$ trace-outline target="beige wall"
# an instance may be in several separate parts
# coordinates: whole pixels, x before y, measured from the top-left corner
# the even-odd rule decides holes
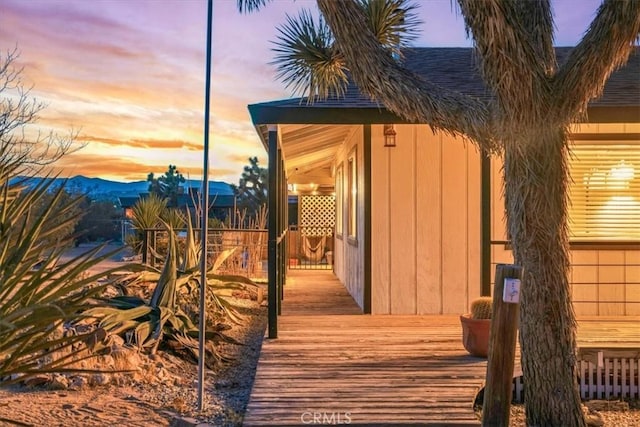
[[[372,219],[372,314],[433,314],[466,312],[470,300],[478,296],[480,291],[480,159],[475,147],[440,133],[434,134],[427,125],[397,125],[397,147],[384,148],[382,125],[373,125],[372,130],[372,189],[371,193]]]
[[[362,126],[354,126],[354,130],[345,143],[338,151],[335,164],[336,168],[342,165],[344,175],[343,184],[343,195],[342,212],[336,213],[343,216],[343,233],[340,237],[336,232],[334,258],[334,271],[339,280],[343,283],[348,291],[361,308],[364,308],[364,213],[364,157],[363,130]],[[354,148],[356,153],[356,167],[358,175],[357,214],[357,225],[356,240],[347,237],[348,209],[347,195],[348,191],[348,158]]]
[[[469,303],[480,294],[480,159],[475,147],[449,136],[434,132],[426,125],[397,125],[397,147],[384,148],[382,125],[373,125],[372,129],[371,218],[372,314],[438,314],[467,312]],[[640,244],[638,250],[581,249],[572,251],[571,284],[577,315],[640,315]],[[358,242],[349,242],[346,236],[335,240],[335,273],[362,308],[364,304],[364,193],[363,132],[361,127],[354,127],[354,132],[337,155],[335,166],[342,164],[345,176],[343,194],[347,194],[347,155],[357,146],[358,172]],[[506,240],[503,209],[501,163],[498,158],[492,161],[492,240]],[[636,125],[590,125],[577,127],[573,132],[592,133],[640,132]],[[511,252],[502,245],[492,245],[492,263],[513,263]],[[342,214],[346,231],[348,205],[345,198]]]
[[[576,315],[597,315],[601,316],[622,315],[640,315],[640,242],[636,250],[623,250],[595,248],[575,249],[571,251],[571,266],[570,278]],[[504,204],[502,196],[502,178],[500,169],[501,159],[493,159],[492,164],[492,240],[506,240],[504,217]],[[573,126],[572,133],[640,133],[640,124],[582,124]],[[492,245],[492,263],[513,263],[512,253],[502,245]]]

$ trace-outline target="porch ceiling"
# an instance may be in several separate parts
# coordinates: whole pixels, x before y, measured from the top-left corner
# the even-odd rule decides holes
[[[313,183],[322,186],[333,186],[331,167],[339,148],[355,129],[355,125],[323,125],[315,124],[303,125],[298,124],[294,125],[280,125],[280,140],[288,182],[298,184],[308,184]]]

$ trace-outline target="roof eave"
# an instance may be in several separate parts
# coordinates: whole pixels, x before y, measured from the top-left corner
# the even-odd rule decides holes
[[[326,107],[319,107],[311,105],[294,106],[274,106],[267,103],[249,105],[249,109],[254,125],[285,124],[326,124],[347,125],[370,124],[395,124],[408,123],[407,121],[385,109],[379,108]]]

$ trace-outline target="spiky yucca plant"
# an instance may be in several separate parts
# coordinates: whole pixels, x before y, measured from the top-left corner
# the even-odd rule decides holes
[[[45,168],[70,150],[73,140],[55,136],[27,138],[26,128],[36,120],[44,105],[31,97],[21,81],[21,68],[14,65],[19,53],[14,50],[4,55],[0,51],[0,379],[3,383],[19,381],[42,372],[59,372],[73,369],[69,365],[80,357],[80,352],[88,347],[84,343],[95,341],[92,333],[68,336],[61,333],[64,324],[83,319],[81,314],[93,296],[99,294],[105,285],[95,286],[96,281],[111,273],[87,274],[90,269],[114,252],[96,256],[103,248],[96,248],[75,259],[60,261],[63,250],[71,244],[71,236],[65,236],[65,230],[72,229],[77,216],[74,211],[80,199],[72,199],[60,204],[65,193],[62,187],[56,190],[51,189],[51,180],[43,179],[30,188],[23,184],[29,179],[46,174]],[[52,352],[62,352],[60,357],[50,357]],[[85,352],[83,358],[91,354]]]
[[[132,235],[127,238],[127,244],[139,254],[142,249],[145,230],[157,228],[160,224],[161,216],[167,205],[167,200],[160,197],[154,193],[150,193],[147,197],[139,199],[132,208],[133,214],[132,223],[136,231],[135,235]]]
[[[51,239],[59,228],[64,228],[74,218],[59,220],[71,206],[62,207],[55,203],[63,193],[63,188],[54,191],[53,202],[38,217],[28,221],[21,219],[27,216],[40,197],[50,191],[50,184],[43,181],[32,189],[18,188],[9,184],[8,174],[0,182],[0,380],[21,380],[38,373],[72,370],[68,365],[78,359],[79,351],[70,349],[79,343],[95,342],[90,333],[71,336],[61,336],[60,331],[64,323],[81,320],[84,316],[80,314],[94,297],[98,295],[106,285],[96,286],[97,281],[108,276],[114,269],[101,273],[87,275],[87,271],[103,260],[116,254],[112,252],[97,256],[103,247],[97,247],[77,258],[63,262],[59,261],[62,253],[70,242],[70,238]],[[42,357],[52,352],[64,350],[65,356],[53,360]]]

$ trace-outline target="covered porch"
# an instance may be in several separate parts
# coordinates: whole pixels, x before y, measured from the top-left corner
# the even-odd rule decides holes
[[[457,316],[423,315],[388,315],[366,316],[358,315],[360,309],[330,271],[291,271],[284,293],[279,321],[279,339],[264,341],[244,425],[298,425],[314,422],[363,425],[480,425],[473,410],[473,401],[484,380],[487,360],[469,356],[461,345],[461,328]],[[638,375],[640,352],[640,333],[637,328],[640,317],[579,318],[578,342],[583,356],[594,359],[594,374],[611,376],[625,369],[618,365],[610,370],[608,365],[598,368],[598,350],[605,350],[604,357],[619,355],[633,368],[630,381],[616,386],[624,387],[628,396],[638,398]]]

